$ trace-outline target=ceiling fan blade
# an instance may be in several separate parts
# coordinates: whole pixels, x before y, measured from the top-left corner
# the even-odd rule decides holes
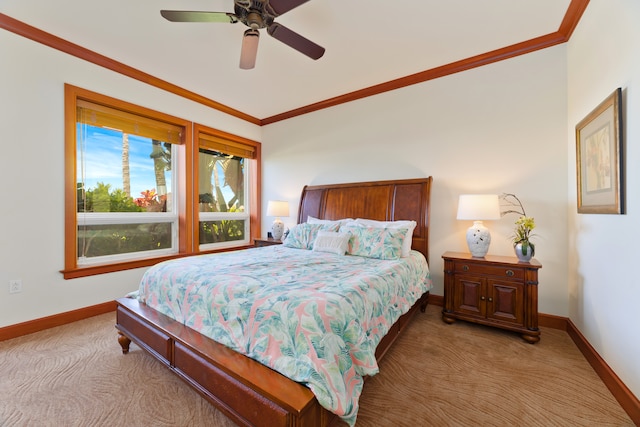
[[[254,69],[256,60],[259,38],[259,31],[256,29],[247,29],[244,33],[240,58],[240,63],[239,65],[241,69]]]
[[[277,23],[274,23],[267,28],[267,32],[273,37],[285,44],[315,60],[319,59],[325,52],[324,48],[309,40],[284,26]]]
[[[185,11],[165,10],[161,10],[160,13],[166,19],[172,22],[210,22],[233,23],[239,22],[234,13],[198,11]]]
[[[281,15],[293,9],[310,0],[269,0],[269,5],[276,16]]]

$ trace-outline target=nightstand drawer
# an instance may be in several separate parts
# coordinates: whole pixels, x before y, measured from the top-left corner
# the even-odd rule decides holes
[[[474,263],[473,261],[454,261],[454,269],[456,273],[479,274],[485,276],[493,276],[506,279],[518,279],[520,280],[524,279],[525,273],[524,268],[520,268],[509,266],[503,266]]]
[[[283,243],[282,240],[278,240],[271,238],[264,239],[258,238],[256,238],[254,242],[255,247],[262,247],[274,245],[278,245]]]

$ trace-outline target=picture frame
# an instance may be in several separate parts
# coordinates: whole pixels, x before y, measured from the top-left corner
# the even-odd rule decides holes
[[[576,125],[577,179],[577,213],[598,214],[624,214],[625,205],[624,198],[623,141],[622,98],[622,89],[618,88]]]

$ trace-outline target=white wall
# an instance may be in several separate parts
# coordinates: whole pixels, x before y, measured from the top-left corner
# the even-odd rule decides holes
[[[591,0],[588,7],[568,45],[568,119],[567,142],[569,181],[568,193],[569,245],[569,316],[591,344],[636,396],[640,396],[640,331],[638,327],[640,323],[640,281],[635,271],[635,264],[638,260],[640,235],[638,226],[640,215],[637,193],[640,182],[640,172],[637,167],[640,162],[640,29],[637,22],[640,17],[640,3],[636,0]],[[623,89],[623,103],[627,213],[623,215],[577,214],[575,125],[618,87]]]
[[[1,130],[0,179],[3,197],[0,203],[0,327],[114,300],[137,287],[143,269],[134,270],[65,281],[59,271],[64,268],[64,84],[68,83],[259,141],[261,132],[259,127],[109,71],[0,29],[0,126]],[[12,279],[23,279],[23,293],[8,294],[8,281]]]
[[[566,47],[558,46],[469,71],[331,108],[267,126],[263,130],[263,199],[288,199],[293,207],[287,226],[295,224],[300,191],[305,184],[348,182],[433,176],[430,246],[430,264],[435,286],[434,294],[443,295],[443,252],[450,250],[467,252],[465,232],[472,223],[455,219],[459,193],[515,193],[521,198],[529,215],[534,216],[537,224],[536,257],[543,265],[539,277],[540,312],[568,316],[567,267],[567,239],[566,60]],[[492,232],[490,254],[513,255],[510,240],[516,215],[487,223]],[[264,218],[267,225],[271,219]]]

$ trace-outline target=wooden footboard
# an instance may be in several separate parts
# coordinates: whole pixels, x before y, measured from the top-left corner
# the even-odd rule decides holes
[[[339,418],[322,407],[308,388],[291,380],[267,367],[216,342],[156,311],[134,299],[122,298],[117,301],[117,318],[116,327],[120,334],[118,340],[125,355],[128,351],[131,340],[148,352],[193,387],[217,408],[240,426],[326,427],[338,423]],[[429,293],[425,293],[409,312],[402,316],[377,347],[376,356],[381,359],[407,325],[417,310],[425,311]]]

